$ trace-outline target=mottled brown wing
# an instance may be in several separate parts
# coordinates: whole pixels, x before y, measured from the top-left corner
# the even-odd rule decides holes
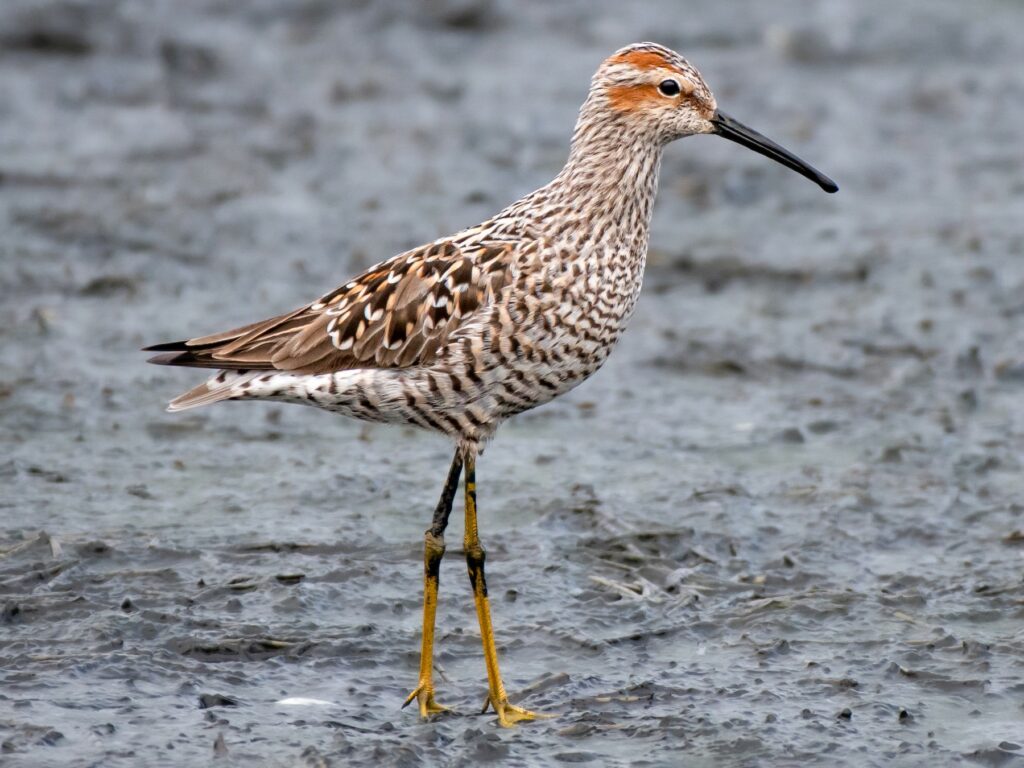
[[[154,363],[231,369],[273,369],[306,373],[321,373],[354,368],[397,368],[429,363],[451,335],[468,317],[492,300],[508,279],[510,245],[459,247],[448,240],[412,250],[381,263],[317,301],[291,313],[222,333],[149,348],[170,353],[152,359]]]

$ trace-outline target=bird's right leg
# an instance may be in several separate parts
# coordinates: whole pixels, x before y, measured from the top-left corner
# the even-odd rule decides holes
[[[425,534],[424,559],[424,589],[422,645],[418,685],[403,704],[403,708],[417,698],[422,718],[448,709],[434,701],[434,688],[432,676],[433,662],[433,646],[439,579],[440,564],[445,550],[444,535],[458,486],[463,464],[462,451],[456,450],[442,493],[435,510],[431,527]]]
[[[500,673],[485,575],[485,553],[478,534],[476,481],[475,474],[475,451],[467,451],[465,458],[466,469],[465,482],[465,523],[464,546],[468,571],[473,591],[480,629],[488,678],[489,692],[482,713],[489,707],[493,708],[502,727],[513,726],[516,722],[549,717],[515,706],[509,702]]]

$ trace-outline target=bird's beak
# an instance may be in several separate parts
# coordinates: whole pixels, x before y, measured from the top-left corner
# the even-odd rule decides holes
[[[776,161],[815,182],[826,192],[833,193],[839,189],[836,183],[799,158],[769,139],[718,110],[710,120],[714,128],[714,133],[728,139]]]

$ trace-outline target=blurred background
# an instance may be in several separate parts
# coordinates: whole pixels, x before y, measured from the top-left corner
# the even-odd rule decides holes
[[[707,765],[1005,765],[1024,752],[1024,496],[1024,258],[1024,3],[1008,0],[560,3],[465,0],[419,2],[4,0],[0,17],[0,742],[8,766],[196,764],[217,754],[246,765],[453,764],[502,759],[514,764]],[[783,144],[839,182],[834,197],[768,160],[714,137],[691,137],[666,150],[644,294],[631,328],[603,371],[565,398],[507,423],[479,464],[481,522],[506,685],[557,718],[502,733],[477,713],[486,683],[455,513],[442,577],[438,632],[439,700],[463,713],[426,725],[398,707],[416,680],[423,534],[446,471],[450,448],[442,439],[284,406],[228,404],[171,417],[163,405],[203,374],[145,365],[139,346],[220,330],[297,307],[389,255],[479,221],[557,174],[592,71],[619,46],[646,39],[675,47],[701,70],[724,110]]]

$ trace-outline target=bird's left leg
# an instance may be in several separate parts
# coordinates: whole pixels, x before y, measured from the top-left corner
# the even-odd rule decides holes
[[[440,564],[445,550],[444,533],[453,504],[463,464],[462,452],[457,449],[450,468],[446,482],[434,513],[432,524],[425,534],[424,555],[424,590],[422,644],[418,685],[404,702],[403,709],[414,699],[418,700],[420,713],[423,718],[448,709],[434,701],[434,688],[432,676],[433,663],[433,647]]]
[[[478,536],[476,503],[475,452],[468,449],[465,458],[465,529],[464,546],[469,574],[481,633],[490,693],[482,711],[492,706],[501,726],[508,727],[520,721],[547,717],[510,704],[501,678],[492,624],[484,569],[485,553]]]

